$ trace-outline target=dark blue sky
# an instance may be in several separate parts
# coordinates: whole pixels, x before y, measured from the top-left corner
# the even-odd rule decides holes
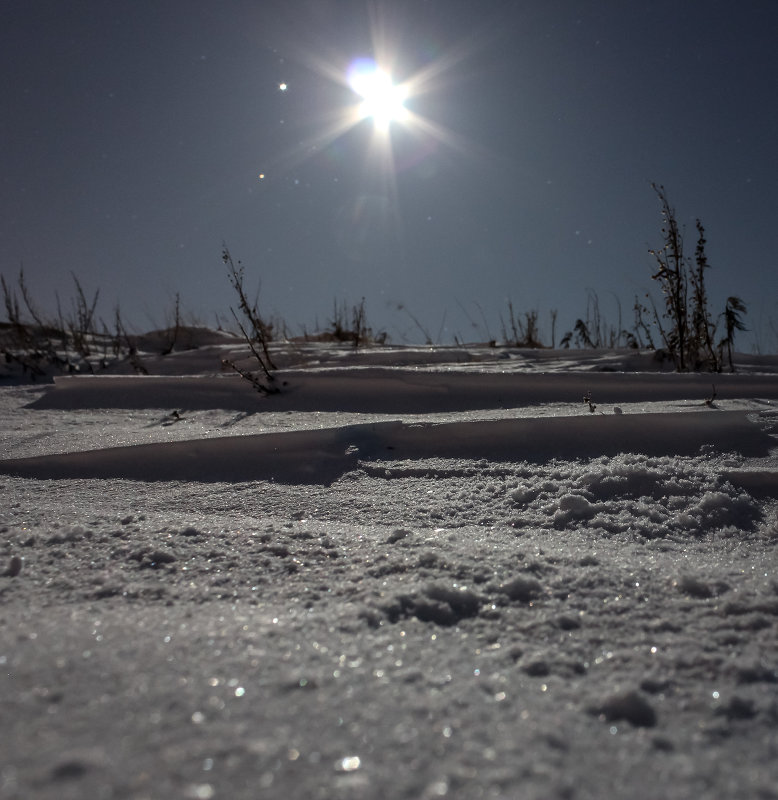
[[[4,0],[0,6],[0,155],[0,271],[11,280],[21,264],[42,307],[72,295],[71,270],[89,291],[100,287],[104,316],[118,300],[125,316],[137,329],[163,323],[178,291],[185,310],[211,325],[234,301],[220,258],[222,240],[244,262],[251,287],[261,279],[263,310],[283,317],[292,333],[327,323],[335,300],[353,303],[365,296],[369,320],[396,341],[422,338],[401,303],[443,342],[498,336],[508,298],[518,310],[538,309],[542,323],[558,308],[557,337],[586,311],[587,289],[599,293],[601,309],[615,325],[617,295],[628,323],[634,295],[653,288],[648,247],[660,244],[659,204],[649,184],[663,182],[687,232],[687,250],[693,255],[696,216],[707,226],[711,300],[717,311],[728,294],[739,294],[749,306],[748,322],[763,350],[778,347],[768,323],[778,328],[778,155],[778,2],[750,0],[737,4],[716,0],[480,0],[393,0],[382,5],[344,0]],[[390,152],[366,119],[330,142],[324,134],[357,100],[344,78],[351,59],[389,53],[396,82],[423,76],[406,105],[425,125],[392,125]]]

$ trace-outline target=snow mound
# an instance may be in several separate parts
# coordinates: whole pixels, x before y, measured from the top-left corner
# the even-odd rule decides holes
[[[424,462],[402,462],[385,469],[385,462],[377,462],[364,468],[372,480],[367,482],[377,499],[370,513],[387,522],[391,520],[402,525],[449,528],[471,525],[513,529],[519,537],[542,529],[551,533],[587,530],[599,536],[647,539],[699,536],[717,532],[728,537],[755,530],[765,519],[764,509],[748,491],[718,472],[717,461],[706,456],[672,456],[646,457],[640,454],[621,454],[613,457],[603,456],[586,461],[553,459],[542,464],[527,462],[500,466],[472,461],[470,469],[463,468],[463,462],[434,459]],[[595,470],[640,473],[645,493],[636,493],[633,486],[615,483],[606,486],[590,483]],[[390,517],[388,510],[403,502],[403,518]],[[348,480],[339,484],[343,492],[348,489]],[[321,513],[321,499],[316,498]]]

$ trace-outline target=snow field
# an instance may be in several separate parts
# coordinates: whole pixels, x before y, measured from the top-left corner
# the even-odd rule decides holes
[[[333,372],[289,375],[290,392],[265,405],[234,381],[208,384],[198,393],[198,377],[166,384],[163,407],[152,382],[65,381],[49,391],[21,386],[0,388],[0,679],[3,683],[3,725],[0,734],[0,795],[4,798],[328,798],[529,798],[533,800],[775,798],[778,755],[778,488],[775,443],[775,376],[733,377],[712,407],[700,401],[707,384],[693,376],[606,375],[595,415],[580,403],[596,379],[589,373],[513,384],[499,372],[507,361],[526,371],[535,357],[505,359],[485,351],[461,362],[473,373],[453,382],[446,369],[371,373],[351,354],[337,357],[350,381],[340,384]],[[600,354],[599,363],[615,369],[619,356]],[[399,353],[407,363],[424,364],[419,353]],[[586,353],[585,370],[595,369],[599,359]],[[390,386],[405,410],[392,410]],[[399,356],[380,352],[386,368]]]

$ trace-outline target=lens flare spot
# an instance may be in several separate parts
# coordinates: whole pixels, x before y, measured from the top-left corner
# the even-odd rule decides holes
[[[354,756],[348,756],[342,759],[336,764],[336,768],[345,772],[351,772],[359,769],[361,765],[361,760],[359,756],[352,755]]]

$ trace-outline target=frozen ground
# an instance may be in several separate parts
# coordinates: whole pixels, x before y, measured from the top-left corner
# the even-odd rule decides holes
[[[0,733],[0,798],[561,798],[778,798],[778,358],[742,359],[734,377],[666,374],[648,355],[604,352],[386,348],[362,353],[310,345],[281,349],[283,393],[264,400],[242,379],[219,374],[219,359],[231,345],[214,343],[147,362],[153,375],[60,379],[52,386],[0,382],[0,673],[3,706]]]

